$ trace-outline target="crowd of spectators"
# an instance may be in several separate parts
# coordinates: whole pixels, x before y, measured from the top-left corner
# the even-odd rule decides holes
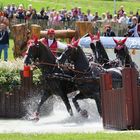
[[[58,24],[62,21],[62,22],[77,21],[88,21],[95,22],[101,20],[99,21],[104,22],[108,24],[111,22],[115,23],[119,23],[126,26],[126,25],[128,26],[128,30],[134,27],[134,25],[133,19],[136,19],[137,21],[135,24],[140,23],[140,16],[138,12],[139,9],[137,9],[136,13],[130,12],[131,13],[127,14],[124,8],[124,6],[120,6],[120,8],[117,13],[113,15],[109,12],[104,13],[100,16],[98,12],[92,13],[90,9],[87,10],[87,12],[83,12],[81,7],[76,7],[70,10],[65,9],[67,8],[60,9],[62,10],[57,11],[54,9],[50,9],[49,7],[45,8],[47,9],[43,8],[38,12],[31,4],[29,4],[27,9],[26,10],[22,3],[17,6],[14,4],[8,4],[8,5],[3,7],[3,10],[0,11],[0,16],[3,16],[8,18],[11,23],[16,24],[17,20],[23,20],[26,22],[28,22],[30,20],[36,20],[40,19],[44,20],[44,19],[48,21],[48,24],[53,24],[57,25]]]
[[[96,21],[101,21],[99,22],[105,23],[103,36],[116,36],[114,31],[112,29],[110,23],[114,23],[124,25],[128,29],[126,33],[124,36],[136,37],[140,37],[140,16],[139,11],[140,9],[137,9],[136,13],[130,12],[128,15],[125,10],[123,6],[120,6],[120,8],[117,12],[117,13],[113,15],[109,12],[103,13],[102,12],[101,17],[98,12],[92,13],[90,9],[89,9],[85,12],[83,12],[81,7],[76,7],[70,10],[64,8],[58,11],[54,9],[50,9],[48,6],[45,10],[45,8],[42,8],[39,12],[30,4],[29,4],[27,9],[26,10],[22,3],[17,6],[14,4],[7,4],[9,5],[0,8],[0,60],[1,58],[1,53],[3,49],[4,51],[4,60],[7,61],[8,57],[9,36],[10,31],[9,29],[10,25],[18,24],[21,20],[28,23],[33,20],[41,20],[45,23],[47,20],[47,25],[57,25],[60,23],[70,22],[77,21],[89,21],[93,23],[93,25],[96,25]],[[98,28],[97,26],[97,30],[98,32]]]

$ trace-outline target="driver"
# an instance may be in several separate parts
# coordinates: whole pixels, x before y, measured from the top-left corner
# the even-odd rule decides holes
[[[65,50],[67,47],[67,45],[62,43],[61,42],[56,40],[55,35],[55,30],[51,28],[52,29],[48,29],[47,34],[45,38],[40,39],[40,41],[44,46],[49,47],[50,47],[51,50],[54,55],[56,56],[59,54],[57,52],[60,50]]]

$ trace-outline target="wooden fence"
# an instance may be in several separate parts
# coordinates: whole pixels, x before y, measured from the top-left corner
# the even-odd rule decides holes
[[[104,128],[110,128],[123,130],[124,129],[140,129],[140,86],[138,86],[138,74],[136,70],[131,68],[124,68],[122,72],[122,80],[123,84],[122,88],[117,89],[113,89],[112,86],[112,78],[110,74],[109,73],[105,73],[101,75],[101,90],[102,104],[103,124]]]
[[[20,72],[21,78],[21,85],[19,87],[15,87],[12,92],[3,92],[3,90],[1,90],[0,97],[0,118],[18,118],[23,117],[26,113],[26,111],[23,104],[24,101],[29,98],[30,93],[32,89],[33,80],[32,77],[32,72],[30,77],[23,77],[23,71]]]
[[[76,22],[82,22],[89,23],[89,21],[68,21],[64,22],[60,21],[58,24],[54,24],[47,20],[38,19],[36,20],[30,20],[25,22],[25,20],[21,20],[17,19],[16,22],[14,22],[10,21],[10,27],[11,29],[13,25],[25,23],[29,25],[28,26],[29,28],[32,24],[36,24],[41,26],[41,30],[49,29],[50,28],[54,28],[56,30],[64,30],[71,29],[75,30],[76,28]],[[100,20],[99,20],[95,22],[97,23],[96,24],[95,26],[93,22],[90,22],[94,25],[93,26],[92,32],[95,33],[97,32],[97,27],[100,31],[102,36],[103,34],[105,25],[109,25],[107,24],[111,25],[113,31],[115,32],[116,36],[125,36],[123,35],[127,32],[128,28],[127,29],[128,25],[120,24],[121,23],[108,22],[104,22]]]

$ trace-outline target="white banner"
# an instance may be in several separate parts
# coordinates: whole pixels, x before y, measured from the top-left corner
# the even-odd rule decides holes
[[[140,37],[128,37],[127,41],[125,43],[128,48],[131,49],[133,48],[140,49]],[[114,42],[112,37],[100,37],[101,42],[102,42],[104,47],[107,48],[114,48],[116,44],[114,43],[116,42]],[[91,41],[90,37],[85,37],[80,39],[80,43],[79,43],[82,47],[89,48],[89,46]],[[121,38],[121,40],[125,38],[123,37],[114,37],[115,39],[120,40]]]

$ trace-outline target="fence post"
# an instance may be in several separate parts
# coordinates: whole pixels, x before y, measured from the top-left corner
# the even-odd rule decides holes
[[[132,70],[131,68],[131,80],[132,78],[131,82],[132,86],[132,91],[133,105],[133,110],[134,124],[134,129],[140,129],[140,100],[139,95],[140,93],[138,91],[138,79],[137,81],[138,77],[138,73],[134,67]]]
[[[100,75],[100,83],[101,87],[100,85],[101,99],[101,103],[102,111],[103,125],[106,129],[107,128],[110,122],[108,121],[111,119],[107,118],[107,117],[111,116],[107,114],[109,113],[108,110],[110,109],[106,108],[109,106],[107,105],[106,104],[106,99],[108,98],[106,98],[109,94],[106,93],[107,90],[111,90],[112,88],[112,75],[109,73],[104,73]]]

